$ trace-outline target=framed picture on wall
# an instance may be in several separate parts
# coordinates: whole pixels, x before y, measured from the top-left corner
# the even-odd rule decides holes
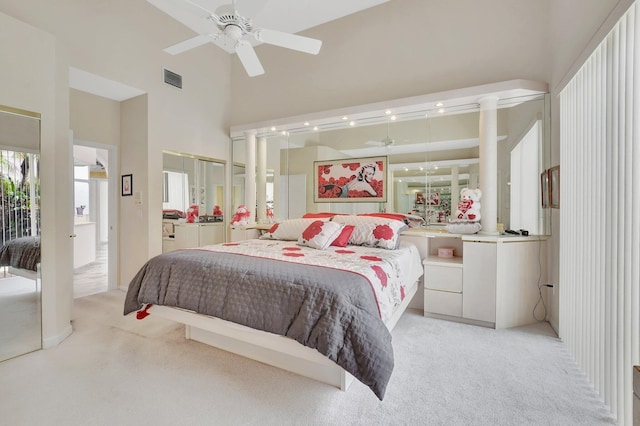
[[[128,174],[126,175],[122,175],[122,188],[121,195],[124,196],[131,196],[133,192],[132,191],[132,174]]]
[[[559,208],[560,202],[560,170],[558,165],[549,169],[549,175],[548,179],[549,187],[549,195],[550,199],[549,203],[551,208]]]
[[[541,173],[540,178],[541,204],[542,208],[549,208],[549,177],[548,170],[546,170]]]
[[[314,161],[314,202],[386,202],[387,197],[386,190],[387,156],[377,157],[355,158],[327,161]]]

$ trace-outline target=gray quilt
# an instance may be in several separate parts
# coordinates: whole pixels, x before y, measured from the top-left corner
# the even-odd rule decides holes
[[[7,241],[0,250],[0,266],[9,266],[22,269],[37,271],[37,266],[40,261],[41,250],[40,249],[40,237],[36,236],[29,236]]]
[[[234,254],[195,250],[182,250],[163,254],[149,260],[140,270],[129,285],[124,308],[125,315],[139,309],[146,303],[182,308],[292,338],[304,345],[317,350],[335,362],[367,386],[382,400],[394,365],[391,335],[380,318],[374,294],[368,281],[360,275],[346,271]]]

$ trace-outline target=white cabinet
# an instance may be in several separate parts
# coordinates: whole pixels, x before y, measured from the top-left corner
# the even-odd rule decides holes
[[[546,239],[537,236],[519,237],[471,237],[465,237],[464,281],[463,316],[468,319],[486,322],[498,329],[529,324],[537,321],[533,313],[540,296],[539,286],[547,283]],[[543,313],[539,312],[536,317],[541,318]]]
[[[464,261],[464,271],[465,275],[464,284],[464,289],[465,297],[463,303],[463,316],[468,319],[493,323],[495,322],[496,302],[496,279],[497,257],[497,244],[490,243],[464,242],[466,255]]]
[[[533,310],[540,297],[538,286],[546,282],[546,239],[535,236],[524,237],[468,235],[459,239],[449,238],[448,243],[445,238],[434,239],[430,241],[430,254],[424,261],[424,316],[431,316],[498,328],[512,327],[532,323],[537,321],[533,314]],[[453,259],[443,259],[436,256],[437,248],[446,244],[453,246],[462,245]]]
[[[74,241],[74,268],[78,268],[95,261],[96,257],[96,235],[95,222],[78,222],[74,224],[74,232],[75,236]]]
[[[408,307],[426,312],[440,312],[439,309],[445,309],[447,313],[453,315],[461,309],[462,298],[448,293],[461,293],[459,288],[453,289],[448,287],[452,274],[458,282],[458,287],[462,286],[462,253],[463,247],[460,235],[441,231],[418,228],[412,228],[402,233],[402,241],[410,242],[416,246],[422,258],[426,273],[421,277],[419,291],[421,296],[414,298]],[[437,257],[439,247],[454,247],[454,259],[447,259]],[[454,305],[451,309],[442,307]],[[433,292],[441,293],[429,294]]]
[[[172,236],[167,236],[163,237],[163,252],[167,252],[183,248],[197,247],[225,242],[225,227],[223,223],[172,223]]]
[[[429,239],[431,254],[423,261],[424,267],[424,312],[457,317],[462,317],[463,301],[463,265],[461,243],[459,238],[443,238],[435,239]],[[448,247],[453,247],[455,256],[451,258],[437,257],[437,249],[446,245]]]

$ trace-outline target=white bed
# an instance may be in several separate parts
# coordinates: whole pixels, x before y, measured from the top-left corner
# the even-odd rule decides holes
[[[418,281],[423,271],[419,251],[413,244],[406,242],[398,243],[395,250],[350,245],[345,248],[333,247],[320,250],[300,246],[291,241],[271,241],[247,240],[241,242],[184,250],[179,254],[164,253],[152,266],[143,266],[130,286],[125,305],[125,314],[132,311],[131,303],[135,301],[139,307],[148,304],[138,311],[138,318],[144,318],[147,314],[164,318],[184,324],[186,338],[207,344],[335,386],[345,391],[356,378],[328,357],[328,353],[323,354],[318,346],[307,347],[292,338],[240,324],[211,315],[207,310],[207,316],[182,307],[159,306],[167,303],[141,300],[140,294],[145,293],[144,287],[161,275],[177,274],[175,264],[185,268],[187,261],[191,262],[196,253],[201,264],[204,251],[211,251],[212,258],[229,255],[234,259],[242,257],[244,262],[266,262],[269,266],[277,264],[279,269],[302,268],[303,275],[307,273],[309,267],[320,267],[320,278],[316,282],[322,281],[324,286],[334,286],[323,277],[330,270],[348,276],[341,283],[342,288],[352,282],[358,282],[358,292],[377,307],[368,309],[367,320],[357,319],[358,323],[372,320],[374,309],[378,324],[373,329],[384,330],[390,346],[389,333],[398,321],[418,289]],[[170,284],[163,284],[145,294],[171,293]],[[190,269],[181,269],[180,280],[185,280],[185,275],[198,275],[197,270],[190,265]],[[374,385],[367,383],[381,400],[384,394],[385,382],[381,391]],[[393,367],[392,355],[388,354],[391,358],[391,371]],[[378,347],[377,339],[372,346]],[[218,277],[216,282],[225,281]],[[349,307],[356,306],[350,301]]]
[[[197,341],[270,365],[334,386],[344,391],[348,389],[355,379],[352,375],[316,350],[307,347],[290,338],[255,329],[220,319],[177,308],[154,305],[148,309],[149,314],[185,324],[185,338]],[[385,323],[388,330],[392,331],[418,289],[418,284],[416,280],[407,291],[404,301],[396,309],[393,315]]]

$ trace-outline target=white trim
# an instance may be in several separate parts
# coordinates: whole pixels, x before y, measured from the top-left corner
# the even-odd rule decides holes
[[[59,344],[72,334],[73,330],[72,326],[69,323],[60,334],[46,338],[43,336],[42,346],[44,350],[45,349],[57,346]]]

